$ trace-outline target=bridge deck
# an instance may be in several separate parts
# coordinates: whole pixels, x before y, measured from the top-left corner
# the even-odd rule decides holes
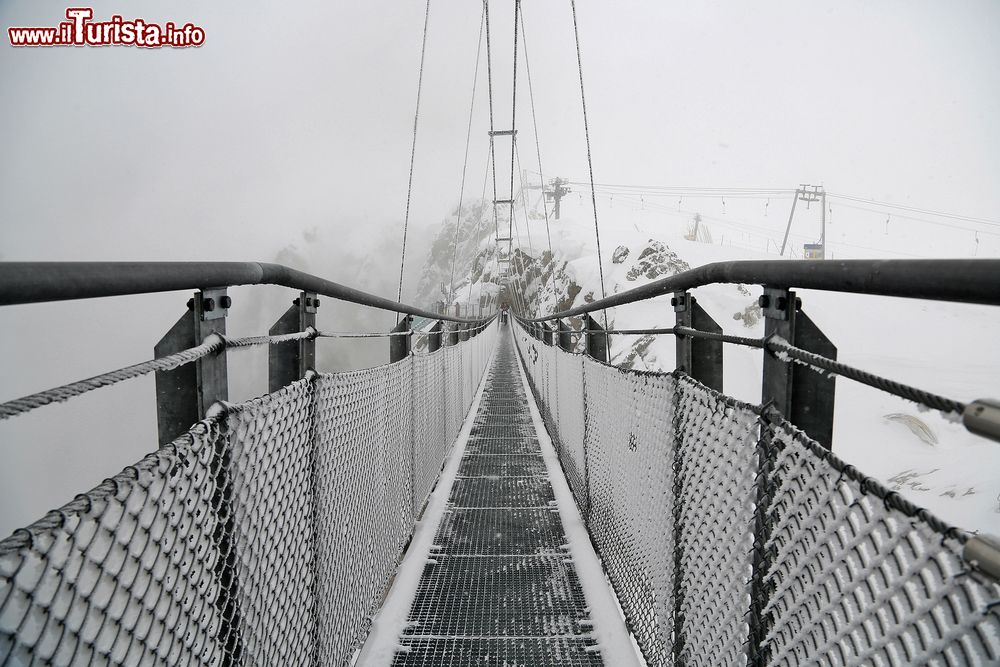
[[[424,568],[393,665],[602,665],[601,655],[589,633],[591,621],[574,564],[568,552],[567,541],[529,410],[509,329],[504,329],[464,455],[428,560]]]

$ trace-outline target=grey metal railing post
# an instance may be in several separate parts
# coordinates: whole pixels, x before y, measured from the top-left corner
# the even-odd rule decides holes
[[[785,417],[826,447],[831,448],[834,399],[834,379],[781,359],[765,347],[762,386],[762,405],[772,405]],[[775,584],[764,581],[770,567],[775,554],[769,544],[773,527],[766,512],[780,483],[775,466],[775,446],[768,428],[762,423],[757,455],[756,496],[749,621],[750,629],[750,665],[767,665],[768,653],[765,644],[773,619],[764,612]],[[759,302],[765,318],[765,339],[779,337],[793,345],[835,360],[838,350],[801,310],[801,303],[792,290],[765,287]]]
[[[390,364],[404,359],[410,354],[411,348],[411,335],[410,335],[412,319],[411,315],[405,315],[392,330],[392,333],[400,333],[407,332],[407,335],[397,335],[389,337]]]
[[[457,325],[453,324],[449,324],[444,335],[444,346],[453,346],[458,344],[459,340]]]
[[[723,342],[697,338],[676,333],[676,368],[705,385],[719,392],[723,392]],[[722,329],[689,292],[676,292],[671,301],[674,311],[677,326],[713,333],[722,333]]]
[[[557,322],[558,340],[558,344],[560,348],[567,352],[573,352],[572,334],[571,336],[572,328],[561,319],[556,321]]]
[[[307,371],[315,369],[315,339],[309,339],[291,343],[268,346],[268,375],[269,391],[274,392],[289,384],[305,377]],[[317,310],[319,306],[319,299],[314,292],[301,292],[286,311],[268,331],[269,335],[280,335],[305,331],[309,327],[315,327]]]
[[[431,354],[441,348],[442,344],[442,338],[443,320],[437,320],[429,332],[428,339],[428,350]]]
[[[215,402],[228,400],[227,353],[224,349],[173,370],[155,372],[159,445],[166,445],[206,416],[208,410]],[[242,652],[239,611],[236,593],[239,584],[235,564],[237,555],[234,548],[235,518],[232,508],[233,485],[229,467],[228,437],[223,436],[214,443],[213,462],[209,466],[215,491],[214,509],[220,519],[212,535],[216,558],[212,568],[221,587],[213,602],[222,620],[215,633],[223,645],[222,665],[241,664]],[[188,310],[154,347],[154,356],[158,358],[199,345],[211,334],[226,335],[225,319],[232,302],[225,287],[198,291],[188,302]]]
[[[159,445],[166,445],[185,432],[196,422],[204,418],[208,410],[215,402],[228,400],[227,356],[225,349],[194,362],[169,371],[157,371],[155,375]],[[158,358],[200,345],[211,334],[225,335],[226,329],[226,316],[232,303],[225,287],[197,291],[188,303],[188,309],[154,347],[154,357]]]
[[[585,329],[586,353],[594,359],[605,363],[609,363],[609,355],[608,336],[600,325],[588,314],[584,323]]]
[[[835,378],[814,371],[799,364],[783,361],[772,352],[764,350],[762,404],[773,402],[774,407],[791,422],[827,448],[832,448],[832,437],[835,391]],[[765,338],[779,337],[796,347],[815,353],[832,360],[837,359],[837,348],[801,309],[801,303],[793,291],[765,287],[760,303],[765,319]]]
[[[459,326],[459,340],[462,342],[469,340],[470,336],[469,329],[469,325],[465,323],[461,323]]]
[[[545,323],[541,323],[540,325],[542,329],[542,339],[545,345],[550,346],[553,344],[553,329],[549,324]]]

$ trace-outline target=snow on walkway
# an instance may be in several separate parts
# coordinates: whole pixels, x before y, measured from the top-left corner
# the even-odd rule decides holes
[[[475,410],[467,441],[446,468],[435,495],[448,493],[447,505],[431,506],[411,549],[357,664],[426,665],[633,665],[640,664],[558,466],[544,432],[525,385],[509,331],[506,327]],[[426,544],[429,530],[435,530],[433,544]],[[411,571],[423,565],[418,582]],[[404,621],[399,606],[410,610]]]

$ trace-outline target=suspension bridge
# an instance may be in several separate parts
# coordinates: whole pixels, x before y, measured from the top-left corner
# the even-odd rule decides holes
[[[646,664],[995,664],[1000,657],[1000,551],[997,539],[952,527],[843,461],[830,450],[834,375],[865,383],[961,418],[972,432],[1000,440],[1000,403],[986,400],[966,404],[841,364],[791,287],[1000,306],[1000,260],[793,261],[712,264],[538,320],[507,311],[472,320],[436,314],[276,265],[249,263],[0,263],[0,305],[196,289],[177,324],[159,341],[157,359],[0,405],[0,418],[17,415],[146,373],[156,373],[160,447],[137,463],[0,542],[0,662],[7,664],[351,664],[367,640],[403,557],[420,559],[422,572],[412,588],[390,664],[614,665],[595,625],[594,591],[585,591],[576,570],[580,552],[567,549],[567,524],[582,521],[628,630]],[[389,338],[391,364],[360,371],[318,374],[312,367],[316,342],[328,335],[314,326],[320,296],[386,309],[402,315]],[[677,323],[656,333],[676,336],[678,369],[669,373],[625,371],[606,364],[609,334],[590,314],[670,294]],[[724,335],[692,293],[715,282],[764,285],[765,339]],[[228,285],[279,284],[299,292],[267,336],[227,337]],[[753,345],[764,357],[761,405],[748,405],[722,394],[722,345]],[[242,403],[228,403],[227,369],[245,347],[267,345],[271,393]],[[446,497],[427,553],[410,553],[411,538],[433,492]],[[539,443],[552,441],[559,465],[547,467]],[[558,507],[552,489],[567,484],[572,502]],[[413,331],[411,316],[431,318],[435,325]],[[426,352],[412,351],[416,336],[427,337]],[[457,456],[457,474],[440,475]]]
[[[476,90],[485,39],[489,124],[484,194],[491,179],[496,292],[479,299],[481,317],[461,317],[402,302],[430,2],[425,15],[396,300],[276,264],[249,262],[0,262],[0,306],[168,292],[179,293],[179,320],[153,346],[154,359],[0,404],[0,419],[7,419],[147,374],[155,375],[158,437],[147,456],[0,542],[0,664],[7,665],[738,665],[1000,665],[1000,539],[950,525],[839,458],[832,449],[836,378],[865,384],[960,420],[973,434],[1000,441],[1000,402],[988,397],[967,403],[844,364],[795,289],[1000,306],[1000,260],[901,260],[743,261],[709,264],[610,295],[605,290],[596,199],[601,190],[632,197],[632,186],[595,186],[575,2],[571,2],[588,170],[594,225],[601,290],[589,303],[545,315],[529,299],[523,251],[515,215],[519,200],[527,213],[517,145],[518,53],[526,69],[539,178],[544,181],[520,2],[514,1],[511,124],[496,126],[489,4],[483,2],[447,303],[460,303],[456,280]],[[727,334],[697,301],[697,289],[716,284],[759,285],[765,332],[761,339]],[[244,338],[226,334],[232,286],[273,285],[291,290],[289,304],[266,333]],[[674,336],[677,368],[670,372],[638,372],[610,366],[610,335]],[[352,337],[384,337],[390,363],[356,372],[318,372],[315,353],[319,340]],[[763,358],[760,404],[748,404],[724,393],[723,346],[753,347]],[[328,332],[317,327],[317,311],[331,299],[394,313],[391,332]],[[268,393],[247,401],[229,401],[229,371],[252,346],[268,350]],[[605,312],[659,298],[670,327],[615,331]],[[510,144],[508,189],[498,188],[497,154],[504,150]],[[547,204],[542,198],[549,262],[553,251]]]

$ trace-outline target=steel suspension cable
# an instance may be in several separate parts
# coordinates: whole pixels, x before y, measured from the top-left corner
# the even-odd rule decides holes
[[[595,232],[597,247],[597,256],[600,279],[602,299],[606,296],[599,231],[598,216],[596,204],[596,195],[594,191],[594,181],[591,148],[589,134],[589,127],[586,104],[582,66],[582,61],[578,28],[575,0],[570,0],[571,5],[580,85],[588,164],[588,169],[591,186],[591,196],[594,215]],[[608,329],[608,322],[606,309],[602,310],[604,322],[604,328]]]
[[[488,153],[480,202],[481,206],[477,224],[476,233],[473,239],[475,247],[470,264],[469,271],[469,290],[467,302],[471,308],[471,304],[473,282],[472,278],[479,252],[479,242],[481,235],[481,230],[485,205],[485,194],[490,173],[489,166],[491,156]],[[483,271],[481,278],[485,276],[486,262],[484,260]],[[480,304],[482,304],[482,288],[480,291]]]
[[[508,222],[508,255],[512,255],[513,249],[512,233],[515,209],[514,186],[516,147],[516,109],[518,40],[518,25],[520,0],[514,0],[514,19],[512,83],[512,112],[510,129],[511,135],[511,151],[509,192],[510,202],[510,218]]]
[[[548,210],[544,192],[544,186],[545,182],[543,174],[537,123],[537,119],[533,94],[533,89],[530,71],[530,64],[526,39],[526,32],[524,26],[523,9],[520,15],[522,48],[524,52],[524,58],[532,118],[534,139],[535,143],[538,168],[541,183],[542,201],[544,215],[546,227],[548,247],[551,260],[552,254],[552,249]]]
[[[531,237],[527,206],[525,184],[521,173],[519,155],[518,150],[517,159],[517,164],[520,181],[520,197],[525,218],[525,223],[529,249],[531,254],[529,256],[532,261],[537,261],[534,253],[533,244]],[[539,311],[539,293],[536,287],[534,306],[534,314],[537,318]],[[515,219],[514,226],[518,239],[518,245],[520,250],[520,232]],[[524,264],[522,258],[522,272],[524,272],[524,280],[527,287],[528,276],[524,270]],[[523,256],[523,248],[521,251]]]
[[[517,242],[521,267],[520,275],[523,286],[523,291],[526,311],[528,306],[527,292],[528,284],[528,277],[525,266],[524,261],[525,254],[521,245],[520,238],[520,232],[515,219],[513,224],[517,237]],[[538,316],[537,297],[537,289],[536,291],[536,300],[534,316]],[[529,248],[533,254],[533,247],[532,249],[529,234]]]
[[[489,4],[489,0],[483,0],[484,4],[485,23],[486,27],[487,61],[487,72],[490,128],[489,132],[490,146],[490,153],[492,165],[493,199],[493,214],[495,229],[495,237],[499,237],[499,231],[496,204],[497,187],[496,182],[496,165],[494,147],[494,134],[495,129],[494,118],[493,84],[492,79],[491,34],[490,25]]]
[[[425,12],[418,82],[418,86],[411,149],[407,195],[401,254],[401,260],[397,301],[402,301],[402,293],[408,226],[411,204],[412,189],[419,114],[425,59],[429,19],[430,0],[426,0]],[[396,323],[399,323],[399,313],[396,313]]]
[[[463,205],[469,150],[471,138],[475,100],[479,69],[485,16],[485,7],[480,22],[479,37],[477,41],[477,52],[469,114],[469,118],[463,165],[458,211],[454,243],[454,247],[448,298],[450,303],[454,301],[455,291],[455,270],[459,247]]]

